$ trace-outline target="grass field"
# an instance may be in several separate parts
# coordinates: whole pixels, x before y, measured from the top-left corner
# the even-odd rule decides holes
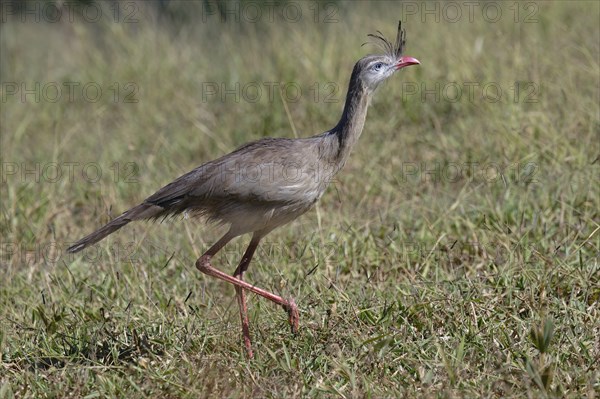
[[[28,3],[29,12],[18,15],[14,2],[3,2],[0,27],[1,132],[0,315],[0,398],[324,397],[329,398],[464,397],[600,397],[600,110],[600,2],[546,2],[398,3],[222,3],[221,16],[212,2],[171,2],[161,12],[152,4],[125,1],[118,3],[65,4],[58,15],[48,2]],[[306,137],[332,128],[340,116],[352,64],[378,47],[363,44],[376,29],[393,38],[399,18],[407,29],[407,53],[423,63],[401,71],[377,91],[357,148],[315,210],[266,237],[247,275],[248,282],[296,300],[301,310],[300,332],[292,336],[283,310],[250,294],[251,329],[256,356],[252,362],[245,357],[233,287],[198,273],[193,263],[225,230],[189,218],[132,224],[81,254],[66,255],[66,247],[190,169],[262,136]],[[250,237],[240,237],[215,258],[214,266],[232,273]]]

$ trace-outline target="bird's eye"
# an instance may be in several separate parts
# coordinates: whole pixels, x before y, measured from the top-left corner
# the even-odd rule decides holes
[[[379,62],[373,65],[373,70],[376,71],[380,71],[381,69],[384,65],[382,62]]]

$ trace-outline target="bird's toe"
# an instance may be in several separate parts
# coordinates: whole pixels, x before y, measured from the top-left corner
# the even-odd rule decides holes
[[[288,312],[289,317],[289,321],[291,328],[292,333],[295,334],[298,332],[299,324],[299,313],[298,308],[294,300],[290,299],[286,307],[286,311]]]

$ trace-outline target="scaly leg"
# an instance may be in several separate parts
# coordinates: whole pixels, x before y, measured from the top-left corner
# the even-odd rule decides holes
[[[250,348],[248,352],[249,356],[252,357],[250,341],[244,290],[248,290],[266,298],[282,306],[288,313],[290,325],[293,333],[297,333],[299,321],[299,314],[297,306],[293,299],[287,300],[279,296],[257,287],[250,284],[237,277],[228,275],[213,267],[210,263],[211,258],[226,244],[234,237],[227,233],[204,254],[196,261],[196,266],[199,271],[206,274],[228,282],[236,286],[236,291],[241,288],[241,294],[237,294],[238,302],[240,305],[240,313],[242,320],[242,328],[245,342],[247,339],[246,349]],[[241,263],[236,270],[235,275],[242,277],[243,273],[247,268],[260,239],[253,237]],[[246,257],[249,260],[245,261]]]
[[[244,342],[249,358],[253,358],[253,354],[250,335],[245,290],[236,285],[235,287],[237,300],[239,308]],[[255,235],[252,239],[242,258],[239,265],[232,276],[236,278],[243,282],[243,274],[247,269],[261,238]]]

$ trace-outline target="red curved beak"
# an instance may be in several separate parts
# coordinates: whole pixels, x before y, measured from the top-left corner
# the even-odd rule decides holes
[[[404,56],[399,59],[397,64],[395,66],[397,70],[411,65],[417,65],[421,63],[415,58],[407,56]]]

